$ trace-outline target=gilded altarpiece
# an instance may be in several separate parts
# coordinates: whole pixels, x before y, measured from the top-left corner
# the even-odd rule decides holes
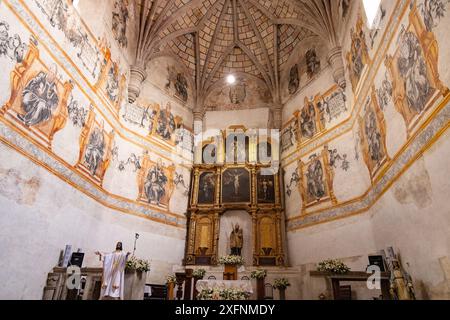
[[[245,210],[252,218],[252,229],[243,231],[252,234],[253,266],[281,266],[285,264],[285,258],[283,246],[282,225],[284,217],[284,212],[282,206],[278,171],[270,168],[268,164],[262,164],[255,161],[257,153],[258,139],[250,137],[246,148],[249,152],[247,160],[241,163],[229,163],[224,160],[225,151],[218,148],[218,164],[209,164],[195,165],[193,169],[192,187],[190,203],[188,211],[188,237],[185,260],[186,265],[216,265],[218,261],[218,253],[221,217],[228,211],[237,210]],[[225,148],[224,142],[218,144]]]
[[[450,90],[441,82],[438,69],[439,51],[439,46],[434,34],[427,30],[418,10],[416,1],[414,1],[409,16],[409,23],[407,27],[403,26],[403,30],[398,39],[399,44],[397,49],[394,54],[386,57],[385,63],[390,73],[392,79],[393,95],[393,99],[396,110],[402,115],[407,126],[408,134],[410,137],[419,123],[422,115],[431,108],[441,95],[445,96]]]
[[[56,133],[65,127],[68,118],[67,101],[73,89],[73,84],[69,81],[62,81],[55,67],[51,68],[45,65],[39,56],[39,50],[33,40],[30,40],[29,49],[26,56],[22,62],[17,64],[10,76],[11,82],[11,92],[10,97],[6,104],[0,109],[0,115],[28,134],[33,140],[47,148],[51,149],[53,138]]]

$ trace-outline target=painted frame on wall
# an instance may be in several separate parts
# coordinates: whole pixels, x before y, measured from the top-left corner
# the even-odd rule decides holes
[[[33,140],[51,150],[51,147],[54,135],[65,127],[68,117],[68,112],[67,105],[69,97],[73,89],[73,84],[69,81],[63,82],[59,77],[56,70],[50,70],[40,58],[39,51],[33,38],[29,43],[27,55],[22,62],[17,64],[10,76],[11,82],[11,91],[9,99],[0,111],[0,115],[14,123],[15,126],[28,133]]]
[[[408,138],[413,134],[421,119],[421,115],[427,112],[435,103],[439,99],[440,95],[444,96],[449,93],[449,89],[445,86],[440,79],[438,68],[439,52],[439,46],[434,34],[428,31],[419,13],[416,1],[413,1],[412,7],[409,16],[409,24],[402,32],[399,37],[400,44],[394,54],[386,57],[385,64],[392,78],[393,94],[393,99],[396,110],[401,114],[407,127]],[[423,79],[417,79],[420,75]],[[421,81],[420,86],[417,82]]]
[[[89,112],[88,118],[84,127],[81,133],[79,141],[80,145],[80,151],[76,169],[96,184],[102,187],[104,175],[110,164],[112,148],[115,134],[113,130],[108,134],[104,129],[104,120],[100,121],[96,120],[96,115],[92,108]]]

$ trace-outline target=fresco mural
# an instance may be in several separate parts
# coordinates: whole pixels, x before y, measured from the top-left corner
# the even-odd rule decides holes
[[[189,97],[188,90],[188,83],[186,78],[183,73],[178,72],[176,68],[173,66],[169,66],[167,72],[168,70],[168,77],[166,86],[166,90],[174,90],[174,96],[180,99],[184,102],[187,102]]]
[[[319,124],[317,120],[319,116],[313,101],[308,99],[309,98],[305,98],[305,104],[299,115],[299,124],[300,128],[301,140],[307,140],[312,138],[322,129],[317,127]]]
[[[320,60],[317,55],[315,48],[312,48],[307,51],[305,55],[306,67],[306,72],[308,76],[310,79],[314,76],[320,71],[320,67],[321,65]]]
[[[129,19],[129,15],[128,6],[129,5],[128,0],[116,0],[114,6],[112,14],[112,31],[115,39],[121,47],[125,48],[128,46],[127,31],[127,24]]]
[[[9,100],[1,109],[1,114],[9,116],[16,123],[23,126],[37,141],[46,147],[51,148],[52,140],[56,132],[64,128],[68,117],[67,104],[73,86],[70,81],[63,81],[58,73],[57,66],[53,65],[49,67],[43,64],[39,57],[39,51],[36,43],[32,40],[29,45],[29,51],[24,59],[23,63],[17,64],[15,69],[11,72],[11,92]]]
[[[333,204],[337,203],[333,188],[333,181],[334,175],[333,168],[329,162],[329,155],[328,146],[325,146],[321,153],[315,153],[309,156],[309,158],[305,161],[299,161],[299,171],[300,180],[299,189],[302,199],[302,210],[305,214],[307,208],[311,207],[323,202],[328,201]]]
[[[403,117],[408,128],[408,135],[410,135],[419,121],[420,115],[429,109],[439,97],[439,94],[446,95],[449,91],[447,87],[441,82],[438,69],[439,47],[433,33],[428,31],[426,25],[420,17],[416,2],[414,2],[409,16],[409,26],[402,25],[400,34],[397,40],[398,47],[395,53],[386,57],[386,65],[390,73],[393,85],[393,99],[397,110]],[[425,17],[429,19],[433,17],[433,9],[424,9],[428,6],[432,6],[432,2],[425,2],[422,12],[427,13]],[[431,27],[430,19],[427,26]]]
[[[364,160],[369,170],[372,180],[376,177],[377,174],[389,159],[387,154],[386,145],[386,127],[383,113],[378,104],[375,93],[375,88],[372,91],[372,96],[368,98],[362,114],[359,118],[360,132],[360,142]]]
[[[104,120],[98,120],[93,110],[90,110],[88,118],[80,136],[80,153],[78,163],[76,167],[80,172],[88,176],[93,181],[99,185],[103,185],[103,179],[110,162],[112,149],[114,141],[114,131],[107,133],[104,127]]]
[[[101,69],[101,65],[103,57],[95,42],[95,40],[90,37],[85,29],[79,16],[72,4],[65,0],[34,0],[35,3],[49,22],[51,27],[52,27],[63,32],[70,45],[76,50],[76,56],[78,60],[86,69],[94,79],[98,78]]]
[[[174,179],[173,179],[175,168],[173,164],[168,166],[164,165],[162,159],[158,159],[156,162],[151,160],[147,151],[146,150],[143,157],[142,166],[139,172],[138,176],[139,196],[138,201],[164,208],[169,208],[169,204],[174,188]]]
[[[298,64],[295,64],[295,65],[291,67],[289,75],[289,81],[288,90],[291,95],[296,93],[299,88],[300,84],[300,82]]]
[[[366,67],[370,62],[369,52],[366,40],[366,35],[365,31],[363,27],[364,23],[361,17],[359,17],[355,28],[352,28],[351,33],[351,39],[352,39],[350,51],[348,52],[346,57],[348,66],[348,69],[353,90],[355,94],[364,71]]]
[[[281,152],[284,153],[289,150],[297,144],[298,130],[298,115],[296,114],[292,120],[288,123],[282,131],[281,136]]]
[[[26,43],[22,41],[21,37],[17,34],[10,34],[10,28],[9,24],[5,21],[0,21],[0,57],[7,57],[11,60],[20,63],[22,62],[28,49],[28,47]]]

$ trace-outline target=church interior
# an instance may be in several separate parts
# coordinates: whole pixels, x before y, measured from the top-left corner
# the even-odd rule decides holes
[[[450,183],[448,177],[450,160],[450,44],[447,31],[450,24],[450,0],[0,0],[0,179],[1,300],[46,300],[450,300]]]

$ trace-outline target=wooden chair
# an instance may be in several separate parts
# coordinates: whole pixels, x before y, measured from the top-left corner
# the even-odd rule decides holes
[[[272,285],[270,283],[266,283],[268,284],[265,284],[265,293],[264,300],[272,300],[274,299],[273,290],[274,290]]]
[[[349,285],[345,286],[340,286],[339,289],[339,296],[337,300],[352,300],[352,293],[351,286]]]

